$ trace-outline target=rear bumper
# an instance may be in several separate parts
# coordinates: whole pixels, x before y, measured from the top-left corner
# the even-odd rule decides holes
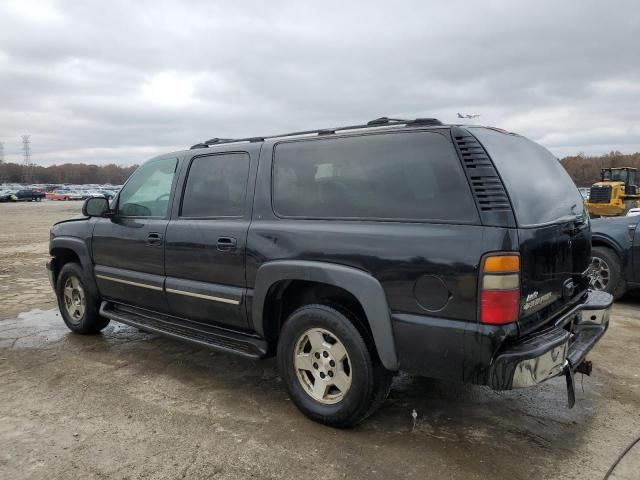
[[[609,312],[613,299],[611,295],[604,292],[590,291],[584,302],[577,305],[570,311],[555,321],[554,326],[541,332],[537,332],[498,352],[492,362],[489,372],[489,386],[497,390],[506,390],[531,386],[538,384],[563,373],[568,368],[574,371],[583,361],[586,356],[605,333],[609,324]]]

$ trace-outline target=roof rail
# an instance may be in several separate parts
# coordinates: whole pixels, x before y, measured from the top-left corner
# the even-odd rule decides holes
[[[419,118],[411,120],[403,119],[397,119],[385,117],[381,117],[376,119],[372,120],[367,123],[368,126],[372,126],[391,125],[395,124],[414,125],[442,125],[442,122],[437,119],[433,118]]]
[[[419,118],[411,120],[381,117],[360,125],[352,125],[340,127],[308,130],[261,137],[251,137],[235,139],[213,138],[204,142],[193,145],[190,149],[194,149],[207,148],[212,145],[248,142],[252,143],[263,141],[267,139],[282,138],[310,135],[316,135],[320,136],[334,134],[339,131],[373,128],[377,127],[407,125],[443,125],[442,122],[434,118]]]

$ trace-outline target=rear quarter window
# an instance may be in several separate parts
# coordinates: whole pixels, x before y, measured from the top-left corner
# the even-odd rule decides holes
[[[297,141],[279,143],[275,148],[273,168],[273,208],[278,216],[305,218],[394,220],[475,223],[479,221],[476,207],[457,156],[449,138],[434,132],[402,132]]]
[[[515,217],[520,228],[552,223],[568,216],[584,214],[584,206],[582,197],[575,184],[557,158],[544,147],[520,135],[510,134],[486,128],[469,128],[470,132],[476,137],[487,151],[505,185],[514,210]]]

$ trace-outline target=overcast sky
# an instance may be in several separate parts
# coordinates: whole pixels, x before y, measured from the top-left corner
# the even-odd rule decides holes
[[[5,143],[5,161],[22,161],[20,134],[31,133],[33,158],[38,164],[73,162],[130,164],[213,137],[258,136],[291,130],[359,123],[384,115],[405,118],[432,116],[455,123],[457,112],[483,114],[477,122],[512,130],[538,141],[559,156],[581,153],[596,154],[613,150],[640,152],[640,3],[636,1],[540,1],[372,2],[261,2],[117,1],[57,1],[1,0],[0,9],[0,141]]]

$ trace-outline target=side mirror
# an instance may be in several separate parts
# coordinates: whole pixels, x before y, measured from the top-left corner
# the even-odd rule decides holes
[[[107,199],[103,197],[91,197],[86,199],[83,205],[82,210],[82,215],[90,217],[106,217],[110,213],[109,204]]]

